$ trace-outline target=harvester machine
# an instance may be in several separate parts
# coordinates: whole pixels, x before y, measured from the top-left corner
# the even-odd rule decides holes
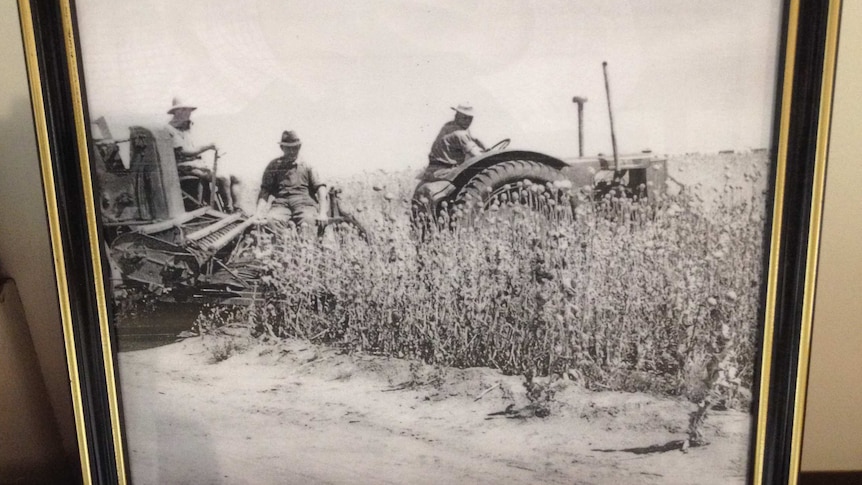
[[[156,294],[163,300],[238,302],[249,299],[254,292],[255,271],[248,258],[242,258],[249,246],[248,228],[254,223],[242,213],[228,214],[222,210],[212,183],[195,176],[181,177],[178,172],[172,140],[167,130],[131,126],[128,140],[114,140],[102,118],[94,122],[94,167],[100,199],[103,234],[111,273],[110,282],[115,297],[122,297],[136,290],[141,294]]]

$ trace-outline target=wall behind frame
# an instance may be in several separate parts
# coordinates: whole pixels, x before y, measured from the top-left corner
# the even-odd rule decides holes
[[[862,76],[862,2],[848,0],[843,3],[830,146],[827,167],[818,275],[816,286],[808,395],[803,441],[802,470],[810,471],[862,470],[862,189]]]
[[[78,454],[62,331],[41,180],[41,175],[32,116],[17,3],[13,1],[2,1],[0,5],[0,57],[3,67],[0,71],[0,270],[16,281],[41,371],[62,437],[65,452],[72,462],[77,464]]]

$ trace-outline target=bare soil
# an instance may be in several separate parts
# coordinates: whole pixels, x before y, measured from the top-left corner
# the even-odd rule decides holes
[[[745,483],[751,416],[739,411],[712,411],[706,425],[707,446],[680,450],[694,405],[682,399],[661,398],[639,393],[591,392],[564,378],[555,384],[557,391],[548,417],[488,416],[506,409],[522,410],[528,405],[522,377],[506,376],[487,368],[462,369],[436,368],[393,358],[356,353],[350,354],[300,341],[263,344],[248,338],[237,328],[233,335],[194,337],[162,347],[119,353],[127,454],[133,483],[428,484],[637,484],[718,484]]]

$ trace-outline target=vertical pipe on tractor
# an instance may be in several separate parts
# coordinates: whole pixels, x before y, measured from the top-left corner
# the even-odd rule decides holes
[[[607,63],[606,61],[602,63],[606,90],[611,132],[611,137],[615,171],[619,171],[619,163],[616,139],[615,134],[611,104],[611,99],[607,68]]]
[[[584,157],[583,126],[583,105],[587,102],[587,98],[578,96],[575,96],[572,101],[577,104],[578,116],[578,130],[579,152],[579,157]]]

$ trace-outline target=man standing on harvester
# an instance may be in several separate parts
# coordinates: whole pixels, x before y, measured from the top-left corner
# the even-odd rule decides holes
[[[257,204],[256,217],[272,222],[286,224],[291,221],[298,226],[305,225],[311,226],[327,220],[329,212],[327,186],[320,182],[314,171],[298,158],[302,142],[294,131],[283,131],[280,146],[284,155],[271,161],[266,168],[263,175]]]

